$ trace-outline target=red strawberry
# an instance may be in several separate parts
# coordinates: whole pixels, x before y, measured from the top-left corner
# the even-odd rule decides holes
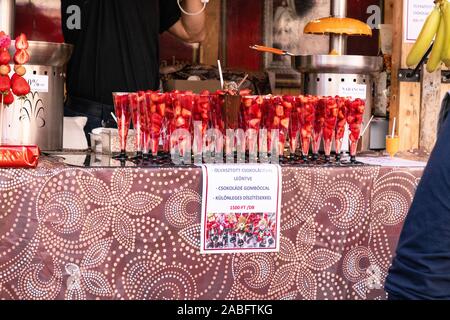
[[[12,90],[15,95],[20,97],[25,96],[29,93],[30,93],[30,87],[28,83],[23,77],[18,76],[11,80],[11,82]]]
[[[252,129],[258,130],[259,129],[261,120],[257,119],[253,119],[249,121],[249,127]]]
[[[152,122],[155,126],[155,124],[161,125],[163,119],[159,114],[155,113],[152,116]]]
[[[0,65],[7,65],[9,64],[11,59],[11,55],[9,53],[7,49],[1,49],[0,54]]]
[[[176,123],[176,127],[179,128],[185,125],[186,123],[186,122],[183,117],[182,118],[181,116],[177,118]]]
[[[184,118],[188,118],[191,117],[192,113],[192,112],[188,110],[183,108],[181,114]]]
[[[17,50],[14,56],[14,60],[15,64],[22,65],[28,63],[30,59],[30,57],[27,51],[25,50]]]
[[[289,118],[284,118],[286,119],[281,120],[281,126],[285,128],[286,129],[287,129],[289,128],[289,124],[290,122]]]
[[[14,96],[10,90],[9,90],[7,94],[5,95],[3,95],[3,101],[4,105],[9,105],[13,103],[15,98],[14,97]]]
[[[17,50],[27,50],[29,47],[28,41],[26,35],[23,33],[22,33],[16,38],[15,42],[15,46]]]
[[[164,103],[162,103],[158,105],[158,111],[161,116],[164,117],[166,112],[166,104]]]
[[[284,115],[284,109],[282,105],[277,105],[276,108],[276,115],[279,117],[283,117]]]
[[[277,128],[279,126],[280,122],[280,118],[277,116],[275,116],[273,122],[273,127]]]
[[[11,78],[11,83],[15,81],[19,76],[17,73],[14,73]]]
[[[0,76],[0,92],[2,93],[9,92],[11,88],[11,79],[7,75],[5,76]]]

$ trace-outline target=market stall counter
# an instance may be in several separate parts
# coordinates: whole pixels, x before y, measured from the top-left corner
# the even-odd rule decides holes
[[[224,299],[248,300],[263,299],[386,299],[383,284],[395,250],[402,226],[423,171],[420,167],[387,167],[371,165],[305,167],[282,166],[282,201],[280,251],[275,253],[201,255],[200,250],[200,218],[202,194],[202,169],[197,167],[121,168],[86,168],[67,165],[58,158],[44,156],[36,169],[0,169],[0,299],[191,299],[195,300]]]

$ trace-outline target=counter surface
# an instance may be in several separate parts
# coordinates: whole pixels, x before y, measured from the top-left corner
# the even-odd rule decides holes
[[[0,299],[239,299],[385,299],[383,284],[395,250],[401,229],[422,173],[423,168],[383,168],[377,167],[307,168],[283,167],[283,187],[281,233],[281,249],[280,253],[221,255],[199,255],[201,196],[201,170],[196,168],[117,168],[103,169],[70,167],[45,156],[36,170],[0,170]]]

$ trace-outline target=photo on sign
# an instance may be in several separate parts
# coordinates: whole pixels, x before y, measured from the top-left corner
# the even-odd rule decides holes
[[[251,250],[256,249],[277,250],[277,217],[276,213],[208,213],[207,216],[205,235],[205,249],[210,251],[221,250]]]

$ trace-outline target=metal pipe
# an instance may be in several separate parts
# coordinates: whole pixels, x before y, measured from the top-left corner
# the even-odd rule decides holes
[[[331,3],[331,15],[335,17],[338,17],[343,18],[347,16],[347,0],[332,0]]]
[[[331,34],[330,37],[330,52],[334,50],[336,52],[340,55],[346,55],[347,53],[347,37],[348,36],[344,35]]]
[[[14,37],[15,27],[15,0],[0,0],[0,31],[3,31],[12,38]]]
[[[347,36],[342,35],[330,34],[330,52],[333,51],[337,52],[340,55],[346,55],[347,51]],[[331,15],[335,17],[343,18],[347,16],[347,0],[331,0]]]

